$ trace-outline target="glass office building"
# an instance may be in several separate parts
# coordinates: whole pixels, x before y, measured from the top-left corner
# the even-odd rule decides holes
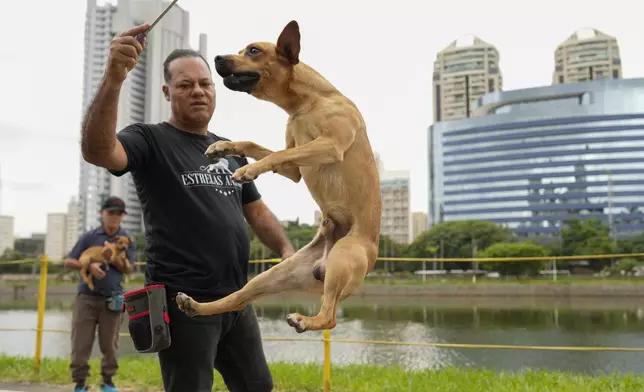
[[[429,225],[447,221],[472,219],[492,221],[509,227],[522,236],[542,236],[557,235],[563,222],[572,218],[596,217],[608,224],[616,236],[627,236],[644,232],[644,79],[605,79],[586,82],[489,93],[479,99],[478,106],[470,118],[436,123],[428,129],[429,157]]]

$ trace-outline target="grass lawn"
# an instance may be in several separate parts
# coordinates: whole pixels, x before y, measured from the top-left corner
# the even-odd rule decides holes
[[[478,277],[476,282],[473,282],[471,278],[449,278],[445,279],[441,278],[428,277],[426,281],[422,281],[422,278],[409,279],[405,278],[392,278],[388,279],[382,278],[366,278],[364,285],[406,285],[410,286],[425,285],[464,285],[468,286],[477,285],[567,285],[575,284],[582,285],[638,285],[644,283],[644,278],[607,278],[585,277],[575,277],[565,276],[563,277],[558,277],[556,281],[551,277],[547,278],[501,279],[494,279]]]
[[[581,277],[559,276],[555,282],[551,277],[547,278],[503,279],[478,278],[477,282],[473,282],[471,278],[454,278],[428,277],[426,281],[422,281],[422,278],[404,278],[399,277],[385,278],[367,278],[363,284],[367,286],[389,286],[393,285],[400,286],[439,285],[463,285],[467,286],[476,285],[567,285],[575,284],[578,285],[637,285],[644,284],[644,278],[624,278],[610,277],[606,278],[588,277]],[[38,277],[33,280],[8,281],[0,282],[0,286],[8,287],[17,286],[38,286]],[[78,282],[64,281],[50,279],[47,284],[50,286],[76,286]],[[125,289],[137,288],[142,286],[144,280],[136,279],[132,279],[124,284]]]
[[[519,392],[523,391],[538,392],[631,391],[644,390],[644,376],[634,375],[608,375],[593,377],[572,374],[533,370],[514,373],[502,373],[484,370],[458,369],[444,369],[432,371],[418,371],[408,372],[401,368],[354,365],[333,367],[332,371],[331,390],[347,392],[408,391],[475,392],[483,391],[498,392]],[[0,356],[0,381],[29,382],[53,385],[70,385],[69,376],[68,361],[64,359],[42,359],[40,374],[36,374],[33,369],[33,359]],[[120,372],[115,379],[119,386],[138,392],[162,391],[158,363],[154,355],[139,355],[120,358]],[[276,392],[296,391],[301,392],[322,390],[322,366],[317,364],[274,363],[270,365],[274,380]],[[97,386],[98,360],[91,360],[92,384]],[[215,371],[215,380],[214,391],[226,391],[221,377]]]

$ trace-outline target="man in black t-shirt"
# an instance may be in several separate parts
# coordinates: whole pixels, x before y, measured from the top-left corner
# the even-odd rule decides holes
[[[106,168],[117,177],[131,172],[142,207],[146,230],[147,248],[146,284],[165,284],[169,294],[168,302],[172,346],[158,353],[165,390],[171,392],[210,392],[213,384],[213,366],[221,373],[229,389],[233,391],[272,391],[272,379],[264,356],[259,328],[254,310],[249,306],[238,312],[189,319],[179,308],[173,298],[179,290],[201,301],[211,301],[225,296],[242,288],[246,282],[250,243],[245,220],[267,246],[286,258],[294,252],[279,222],[265,205],[254,183],[237,184],[230,179],[235,169],[248,163],[246,159],[229,157],[212,164],[203,155],[209,145],[219,140],[227,140],[208,131],[208,125],[215,108],[215,93],[209,64],[199,53],[191,50],[175,50],[164,62],[163,96],[170,102],[171,115],[167,122],[155,124],[134,123],[116,134],[117,107],[121,87],[129,71],[136,65],[145,45],[133,38],[150,26],[146,24],[117,35],[112,41],[105,76],[87,112],[82,127],[82,152],[86,161]]]

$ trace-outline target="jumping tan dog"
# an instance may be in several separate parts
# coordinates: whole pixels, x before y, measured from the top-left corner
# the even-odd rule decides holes
[[[287,322],[299,332],[334,328],[336,324],[336,305],[361,286],[366,274],[374,267],[379,247],[381,208],[380,182],[375,159],[361,114],[355,105],[315,70],[300,61],[300,33],[297,21],[290,21],[283,30],[275,44],[264,42],[251,43],[236,55],[216,56],[215,66],[226,87],[234,91],[245,92],[259,99],[271,102],[285,110],[289,115],[286,132],[286,149],[274,152],[249,141],[237,142],[220,141],[208,147],[205,155],[214,162],[227,155],[249,157],[256,161],[234,171],[233,180],[240,182],[248,182],[271,170],[298,183],[302,177],[324,216],[315,239],[292,256],[252,279],[240,290],[222,299],[206,303],[199,303],[182,292],[177,295],[176,300],[180,308],[189,316],[218,314],[241,309],[260,296],[295,290],[313,291],[323,294],[321,308],[317,316],[309,317],[295,313],[287,316]]]
[[[104,259],[104,255],[103,252],[106,247],[111,250],[111,257],[103,263],[110,264],[111,260],[117,258],[123,260],[127,258],[126,252],[128,248],[132,243],[132,239],[127,236],[117,236],[114,243],[105,241],[104,246],[93,246],[86,249],[80,256],[79,261],[81,265],[80,274],[82,280],[94,291],[93,277],[89,270],[89,265],[93,259]]]

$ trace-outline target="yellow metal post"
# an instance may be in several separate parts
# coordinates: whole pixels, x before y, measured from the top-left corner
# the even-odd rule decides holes
[[[40,364],[42,353],[42,339],[44,319],[47,284],[47,275],[48,259],[46,255],[40,255],[40,274],[38,298],[37,332],[36,336],[35,368],[37,372],[40,368]]]
[[[324,352],[323,375],[323,388],[324,392],[330,392],[331,372],[331,351],[330,330],[323,330]]]

